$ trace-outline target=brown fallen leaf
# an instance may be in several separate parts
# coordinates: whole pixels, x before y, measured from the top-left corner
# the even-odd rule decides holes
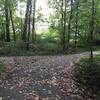
[[[48,100],[48,97],[46,97],[45,100]]]
[[[33,99],[34,100],[39,100],[39,96],[38,96]]]

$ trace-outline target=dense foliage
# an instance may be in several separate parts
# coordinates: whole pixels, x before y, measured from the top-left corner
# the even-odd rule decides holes
[[[9,44],[13,42],[13,44],[18,44],[18,42],[20,46],[20,41],[22,41],[24,46],[23,50],[28,50],[37,51],[37,47],[41,52],[42,50],[51,52],[57,50],[63,52],[67,52],[71,50],[69,49],[73,47],[78,48],[76,47],[90,48],[91,52],[91,56],[92,54],[93,46],[95,45],[99,45],[100,43],[100,29],[99,31],[100,25],[100,11],[99,13],[100,7],[100,1],[98,0],[50,0],[42,1],[46,3],[47,7],[48,11],[43,12],[42,10],[42,6],[38,7],[40,1],[36,0],[11,0],[9,3],[9,0],[0,0],[0,48],[4,48],[6,44],[6,42],[11,42],[7,44]],[[45,26],[45,29],[40,30],[40,28]],[[52,13],[49,12],[49,8],[50,10]],[[35,46],[33,46],[29,45],[31,44]],[[23,6],[21,5],[19,4],[23,4]]]
[[[100,92],[100,56],[97,56],[92,62],[91,59],[86,58],[88,59],[83,59],[77,64],[76,65],[75,72],[75,76],[76,82],[77,82],[79,87],[86,93],[87,93],[88,96],[89,93],[93,95],[93,94],[98,95],[100,95],[99,90]]]

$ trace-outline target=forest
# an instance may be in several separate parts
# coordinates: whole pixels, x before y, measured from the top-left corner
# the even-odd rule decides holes
[[[100,100],[100,0],[0,0],[0,100],[59,100]]]
[[[42,54],[47,53],[47,54],[56,52],[59,53],[67,53],[70,51],[74,52],[78,48],[82,50],[87,49],[87,50],[93,46],[96,46],[100,44],[100,18],[100,12],[99,14],[100,6],[100,1],[96,0],[92,2],[88,0],[61,0],[63,1],[55,0],[50,0],[44,1],[44,5],[40,5],[39,1],[33,0],[35,1],[29,0],[28,1],[22,0],[1,0],[0,3],[0,38],[1,44],[0,42],[1,48],[1,55],[11,54],[12,55],[16,55],[16,54],[20,55],[20,52],[23,52],[22,49],[25,51],[36,52],[35,54],[42,53]],[[6,51],[4,50],[6,47]]]

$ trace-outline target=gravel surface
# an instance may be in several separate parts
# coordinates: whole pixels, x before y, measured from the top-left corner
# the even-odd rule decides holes
[[[70,55],[66,56],[62,55],[63,56],[43,56],[19,57],[1,57],[0,60],[4,62],[7,68],[7,72],[6,73],[5,78],[1,79],[0,82],[0,100],[83,100],[79,94],[78,93],[78,88],[77,88],[73,79],[74,66],[74,63],[78,62],[79,60],[83,55],[81,54],[73,54],[75,55]]]

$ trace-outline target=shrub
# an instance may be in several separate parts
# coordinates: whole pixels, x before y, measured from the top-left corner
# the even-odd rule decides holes
[[[0,40],[0,48],[3,47],[3,44]]]
[[[99,92],[100,90],[100,56],[98,57],[97,57],[93,60],[95,61],[90,61],[92,60],[85,58],[87,59],[82,59],[77,65],[76,63],[75,73],[75,77],[76,81],[80,87],[84,89],[85,91],[86,93],[86,91],[91,93],[91,92],[96,94],[100,94]]]
[[[4,73],[5,68],[3,63],[1,61],[0,64],[0,75],[3,71]]]

